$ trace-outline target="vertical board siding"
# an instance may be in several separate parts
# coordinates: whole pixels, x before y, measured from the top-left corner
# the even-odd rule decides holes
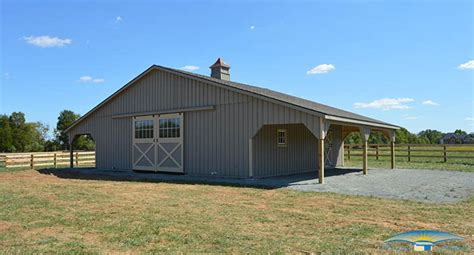
[[[311,132],[302,124],[287,124],[283,125],[266,125],[262,127],[254,138],[253,147],[253,171],[255,177],[261,177],[282,175],[312,171],[316,171],[318,166],[317,157],[317,140]],[[282,147],[277,145],[277,129],[287,129],[287,146]]]
[[[85,119],[70,131],[70,135],[81,134],[91,134],[96,142],[97,162],[97,167],[107,169],[132,169],[132,118],[111,118],[115,115],[149,111],[155,111],[215,105],[215,111],[197,111],[184,113],[184,170],[186,174],[203,175],[209,175],[214,172],[217,176],[240,177],[248,177],[249,159],[249,151],[248,140],[256,135],[264,124],[298,124],[302,127],[306,127],[305,132],[313,135],[313,139],[319,132],[319,121],[317,116],[303,112],[225,88],[169,73],[164,71],[155,70],[137,81],[131,86]],[[307,166],[300,162],[290,162],[284,169],[289,169],[293,163],[299,169]],[[264,155],[271,162],[272,155]],[[277,174],[283,170],[272,170]],[[261,146],[256,141],[253,146]]]

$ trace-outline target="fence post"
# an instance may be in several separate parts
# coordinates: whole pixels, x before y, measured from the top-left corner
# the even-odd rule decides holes
[[[80,153],[76,152],[76,166],[79,166],[79,154]]]
[[[348,145],[348,160],[352,159],[351,158],[350,152],[351,150],[351,145]]]
[[[31,154],[30,165],[31,169],[34,169],[34,154]]]
[[[410,148],[411,148],[408,144],[408,162],[412,161],[411,160],[411,152]]]
[[[443,146],[444,161],[446,164],[447,160],[447,146]]]
[[[57,168],[57,155],[58,154],[54,153],[54,168]]]
[[[379,160],[379,146],[377,143],[376,148],[376,160]]]

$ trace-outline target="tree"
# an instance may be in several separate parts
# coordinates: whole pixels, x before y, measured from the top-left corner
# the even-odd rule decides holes
[[[6,115],[0,115],[0,151],[3,152],[11,152],[14,150],[12,129],[10,125],[10,121],[8,116]]]
[[[454,134],[459,135],[467,135],[467,132],[460,129],[456,129],[458,130],[455,130]]]
[[[69,147],[69,140],[68,136],[64,131],[76,121],[80,116],[81,115],[77,114],[72,111],[68,110],[63,110],[60,114],[58,118],[58,120],[55,132],[56,134],[56,138],[60,146],[60,148],[64,149],[68,149]]]
[[[360,144],[362,143],[362,139],[360,133],[358,132],[352,132],[345,138],[344,143],[347,144]]]
[[[30,141],[29,142],[28,128],[26,124],[25,117],[24,113],[20,112],[14,112],[10,115],[9,119],[10,123],[10,127],[12,128],[12,138],[13,148],[12,152],[24,152],[27,145]]]
[[[69,110],[63,110],[60,114],[58,118],[57,126],[55,131],[56,135],[56,139],[59,149],[69,149],[69,137],[64,131],[69,127],[78,119],[80,118],[80,115],[73,112]],[[95,150],[95,143],[89,135],[83,135],[78,137],[74,141],[73,148],[79,150]],[[47,144],[52,147],[56,146],[53,144]]]
[[[95,143],[91,136],[89,135],[82,135],[78,137],[77,137],[74,142],[74,149],[80,150],[84,150],[88,151],[95,150]]]
[[[24,151],[44,151],[45,147],[45,144],[48,139],[48,136],[49,128],[47,125],[40,122],[36,122],[34,123],[26,123],[25,125],[28,143],[26,145],[24,149]]]
[[[418,136],[421,138],[427,139],[428,140],[430,144],[439,144],[441,140],[444,135],[442,132],[435,130],[428,129],[418,133]]]

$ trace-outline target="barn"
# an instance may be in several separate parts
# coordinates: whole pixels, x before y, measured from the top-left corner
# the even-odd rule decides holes
[[[310,172],[318,173],[320,183],[324,183],[324,169],[344,166],[343,141],[350,132],[360,132],[365,142],[363,173],[367,175],[367,140],[372,131],[381,131],[391,140],[392,164],[394,168],[394,147],[395,131],[398,126],[300,98],[267,89],[230,81],[230,66],[220,58],[210,67],[212,75],[206,76],[168,67],[153,65],[121,88],[76,121],[66,130],[70,144],[80,135],[90,135],[96,141],[96,167],[102,169],[126,169],[132,171],[145,171],[179,173],[191,175],[244,178],[256,178]],[[71,145],[71,168],[74,149]]]

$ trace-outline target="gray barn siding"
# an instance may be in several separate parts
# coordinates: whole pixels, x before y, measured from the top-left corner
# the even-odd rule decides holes
[[[317,140],[311,132],[302,124],[289,124],[287,125],[265,125],[260,129],[254,138],[253,156],[254,160],[253,167],[255,177],[260,177],[280,175],[291,174],[312,171],[317,171],[318,164],[317,155],[318,155]],[[277,129],[287,129],[287,146],[282,147],[277,145]]]
[[[97,161],[97,167],[104,168],[132,169],[131,151],[132,147],[132,118],[112,118],[113,115],[141,112],[155,111],[215,105],[215,111],[200,111],[184,113],[184,164],[185,174],[208,175],[214,171],[219,176],[242,177],[248,177],[249,141],[264,124],[275,124],[304,123],[313,134],[317,135],[319,131],[319,120],[316,116],[265,100],[203,82],[162,71],[152,71],[85,119],[71,130],[69,134],[91,134],[96,141]]]

